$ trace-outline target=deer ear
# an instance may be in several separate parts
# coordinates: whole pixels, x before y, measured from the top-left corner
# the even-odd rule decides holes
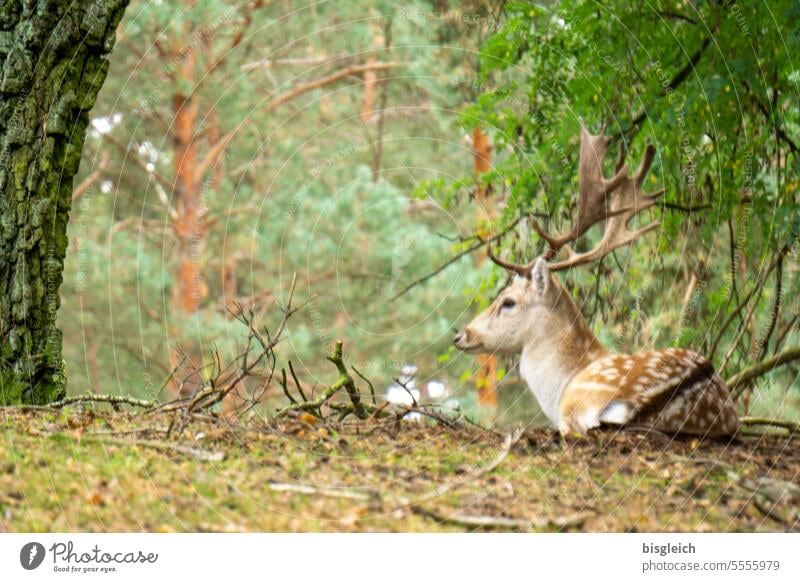
[[[539,295],[543,295],[548,290],[550,279],[550,275],[548,263],[544,258],[541,257],[537,259],[530,276],[534,289]]]

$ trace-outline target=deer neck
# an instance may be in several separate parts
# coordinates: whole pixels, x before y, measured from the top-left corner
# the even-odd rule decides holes
[[[520,362],[520,374],[537,399],[543,411],[554,425],[558,426],[560,403],[566,387],[576,374],[592,362],[608,353],[591,331],[571,298],[563,290],[559,295],[551,317],[540,323],[543,329],[532,331],[530,340],[523,347]],[[541,337],[546,337],[547,341],[542,341]]]

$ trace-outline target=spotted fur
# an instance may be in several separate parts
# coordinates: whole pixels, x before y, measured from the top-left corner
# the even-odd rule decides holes
[[[632,423],[650,426],[666,432],[705,435],[732,435],[738,430],[739,421],[727,388],[708,361],[698,354],[684,349],[671,348],[663,350],[647,351],[631,355],[609,354],[594,361],[576,374],[566,387],[560,403],[559,428],[562,433],[582,433],[603,423],[623,425]]]

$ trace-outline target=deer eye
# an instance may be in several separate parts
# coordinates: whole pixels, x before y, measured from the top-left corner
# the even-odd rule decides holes
[[[512,308],[516,306],[516,302],[513,299],[509,298],[505,298],[502,303],[501,306],[502,309],[508,308]]]

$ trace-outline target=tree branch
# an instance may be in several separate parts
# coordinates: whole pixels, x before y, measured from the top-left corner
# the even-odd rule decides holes
[[[789,349],[746,368],[726,381],[730,389],[734,399],[738,397],[744,389],[744,386],[749,382],[772,371],[776,368],[796,360],[800,359],[800,345]]]
[[[333,83],[352,75],[357,75],[367,71],[388,69],[406,66],[406,62],[381,62],[350,66],[313,81],[299,85],[271,99],[264,107],[264,112],[271,113],[282,105],[306,93]],[[198,166],[196,177],[201,180],[205,172],[219,157],[242,126],[241,122],[235,129],[229,132],[217,141]]]
[[[78,185],[73,189],[72,198],[73,203],[86,193],[100,178],[108,163],[109,159],[109,151],[104,151],[101,155],[99,162],[93,171]]]
[[[686,80],[699,62],[710,43],[710,38],[706,37],[703,41],[701,47],[691,56],[689,61],[672,79],[667,86],[661,91],[661,95],[664,96],[673,91]],[[636,127],[644,121],[648,116],[648,112],[645,107],[633,120],[630,127]]]
[[[281,105],[298,97],[303,94],[333,83],[349,76],[354,75],[359,75],[365,72],[375,70],[384,70],[407,66],[406,62],[379,62],[360,65],[356,65],[350,66],[313,81],[298,85],[270,100],[265,106],[265,111],[269,113],[275,110]]]
[[[408,285],[389,300],[392,302],[409,292],[413,288],[426,282],[443,271],[463,257],[470,254],[489,243],[493,242],[503,237],[515,227],[524,217],[520,216],[513,221],[503,230],[494,236],[484,239],[477,237],[477,241],[462,251],[452,257],[433,271]]]

